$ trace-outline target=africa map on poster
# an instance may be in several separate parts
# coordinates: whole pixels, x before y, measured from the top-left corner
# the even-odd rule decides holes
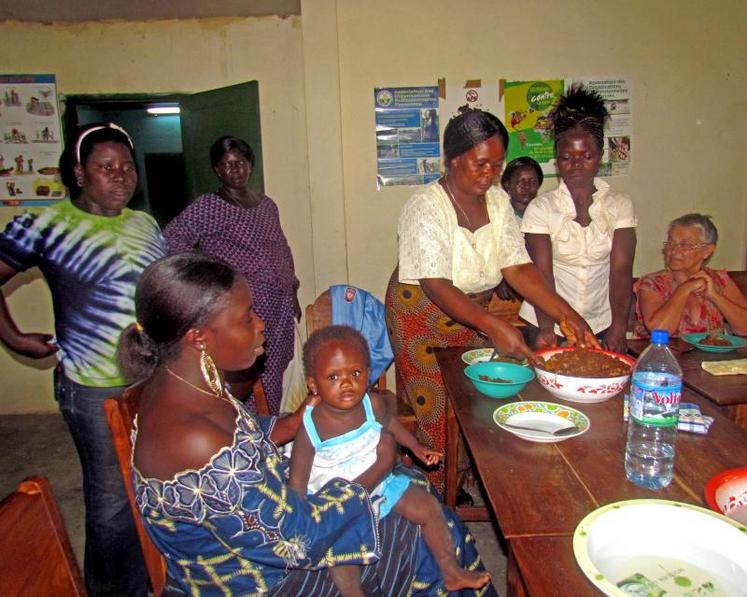
[[[39,205],[63,198],[66,190],[60,180],[59,161],[62,149],[61,132],[55,80],[54,75],[0,75],[0,202],[4,205]]]

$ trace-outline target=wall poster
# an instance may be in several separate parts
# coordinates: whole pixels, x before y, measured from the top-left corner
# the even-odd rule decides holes
[[[62,150],[61,130],[55,79],[54,75],[0,75],[0,201],[4,206],[27,205],[43,205],[65,197],[65,188],[60,179],[58,163]]]
[[[582,78],[524,81],[503,81],[503,117],[510,139],[506,162],[520,156],[530,156],[539,162],[546,176],[555,176],[554,149],[547,116],[565,89],[576,81],[596,91],[604,98],[610,117],[605,133],[603,154],[598,176],[629,174],[632,158],[632,112],[630,84],[627,79],[620,77],[606,78]]]
[[[377,188],[393,185],[419,185],[428,183],[440,177],[440,148],[439,137],[438,86],[428,87],[374,88],[377,154]]]

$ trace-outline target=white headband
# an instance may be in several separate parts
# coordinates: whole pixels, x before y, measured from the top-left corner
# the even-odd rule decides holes
[[[99,130],[112,129],[122,133],[127,139],[130,149],[134,152],[134,146],[131,138],[127,132],[121,127],[113,123],[108,123],[99,126],[95,126],[83,132],[79,137],[76,143],[75,150],[75,155],[77,163],[81,163],[80,152],[81,145],[83,141],[89,134]]]

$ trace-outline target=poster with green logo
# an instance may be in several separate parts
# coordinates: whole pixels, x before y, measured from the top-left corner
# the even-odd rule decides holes
[[[603,154],[597,176],[625,175],[630,172],[632,160],[632,107],[630,82],[624,77],[602,77],[598,78],[573,78],[561,80],[503,81],[503,118],[509,133],[509,146],[506,163],[518,157],[529,156],[536,160],[541,166],[545,176],[556,176],[554,157],[554,144],[550,130],[548,115],[564,91],[576,82],[601,94],[610,115],[605,128]]]
[[[548,114],[564,90],[564,80],[547,80],[543,81],[523,81],[505,82],[504,89],[505,123],[509,133],[509,149],[506,159],[507,163],[516,157],[529,156],[536,160],[542,167],[546,174],[553,175],[555,171],[553,160],[553,142],[549,132]]]

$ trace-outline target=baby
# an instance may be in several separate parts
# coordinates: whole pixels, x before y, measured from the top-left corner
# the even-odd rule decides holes
[[[330,480],[338,477],[353,481],[375,463],[381,428],[387,429],[401,446],[408,448],[418,459],[427,464],[437,464],[441,455],[419,443],[415,437],[404,429],[389,410],[382,396],[368,394],[370,352],[365,338],[353,328],[345,326],[330,326],[312,334],[304,347],[303,356],[308,388],[321,399],[317,407],[307,407],[293,447],[290,465],[290,487],[303,495],[316,492]],[[371,494],[381,497],[379,515],[383,518],[392,510],[421,527],[423,537],[439,567],[447,590],[456,591],[465,588],[481,588],[490,581],[490,573],[464,570],[459,566],[449,530],[438,500],[422,488],[410,484],[410,478],[402,474],[390,473]],[[358,566],[343,565],[330,568],[330,573],[338,589],[344,597],[363,596]]]

